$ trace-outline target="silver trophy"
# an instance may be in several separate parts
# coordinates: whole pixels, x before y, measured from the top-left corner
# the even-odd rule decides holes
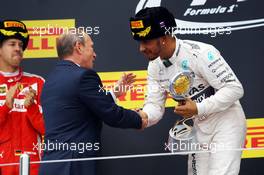
[[[183,119],[175,123],[174,127],[171,128],[169,132],[169,137],[168,142],[170,151],[174,153],[175,152],[181,152],[192,151],[194,150],[193,146],[196,141],[195,140],[195,131],[192,127],[185,123],[187,122],[187,121],[192,119],[193,118],[189,118],[187,119]],[[170,92],[171,95],[174,100],[178,102],[178,105],[182,105],[185,104],[185,100],[188,96],[188,94],[193,84],[193,78],[191,72],[187,71],[183,72],[181,72],[177,74],[171,79],[169,88]]]
[[[199,149],[197,146],[198,146],[195,135],[196,135],[196,130],[191,126],[186,123],[187,121],[193,119],[191,118],[187,118],[189,119],[184,119],[176,122],[174,126],[169,130],[168,147],[171,153],[181,152],[184,155],[191,151],[195,151]]]

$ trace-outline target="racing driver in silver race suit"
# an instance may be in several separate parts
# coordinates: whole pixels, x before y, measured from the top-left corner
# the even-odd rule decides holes
[[[148,76],[147,80],[148,86],[148,92],[144,104],[143,111],[148,118],[148,127],[156,124],[163,116],[165,109],[165,103],[169,90],[169,82],[177,73],[185,71],[190,71],[194,79],[193,85],[188,94],[189,97],[184,105],[175,106],[175,113],[186,118],[194,116],[194,126],[197,142],[201,145],[208,144],[206,145],[214,144],[217,148],[221,146],[221,149],[217,149],[216,152],[199,153],[189,155],[188,168],[188,174],[201,175],[236,175],[239,173],[241,158],[241,153],[240,149],[243,148],[246,134],[246,124],[245,115],[239,101],[244,92],[241,84],[232,70],[216,48],[211,45],[199,42],[187,40],[181,40],[172,35],[169,30],[176,26],[174,17],[166,8],[160,7],[153,7],[140,10],[135,16],[130,19],[130,27],[132,32],[133,38],[139,42],[140,51],[150,60],[148,67]]]

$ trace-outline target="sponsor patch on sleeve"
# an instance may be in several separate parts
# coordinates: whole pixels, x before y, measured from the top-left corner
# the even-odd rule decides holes
[[[5,95],[6,95],[7,87],[7,85],[6,84],[2,84],[1,86],[0,84],[0,96]]]

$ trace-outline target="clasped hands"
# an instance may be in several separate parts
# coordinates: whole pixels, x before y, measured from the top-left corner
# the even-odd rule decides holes
[[[21,83],[16,83],[13,87],[12,85],[8,91],[7,90],[6,97],[6,101],[5,103],[8,108],[11,109],[13,108],[13,106],[15,95],[18,91],[19,87],[21,87]],[[25,108],[27,108],[33,104],[36,96],[36,91],[30,86],[29,85],[29,90],[25,92],[25,96],[24,100],[25,98],[24,104]]]

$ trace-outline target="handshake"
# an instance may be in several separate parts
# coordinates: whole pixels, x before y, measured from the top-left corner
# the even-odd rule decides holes
[[[177,103],[179,104],[175,106],[174,113],[181,116],[185,118],[189,118],[193,116],[198,114],[198,110],[197,107],[196,102],[188,98],[184,98],[184,103]],[[131,87],[135,80],[136,75],[135,75],[132,73],[127,73],[129,74],[124,73],[122,77],[117,82],[114,87],[115,91],[114,92],[117,98],[125,94]],[[189,85],[193,83],[189,82],[187,84],[185,80],[188,78],[191,79],[188,75],[187,78],[185,74],[181,75],[180,73],[180,75],[176,82],[177,82],[177,86],[171,86],[177,89],[176,90],[181,92],[182,94],[183,88],[183,87],[192,85]],[[148,125],[148,118],[147,114],[143,111],[139,109],[135,109],[137,110],[133,110],[139,114],[142,120],[142,129],[146,128]]]

